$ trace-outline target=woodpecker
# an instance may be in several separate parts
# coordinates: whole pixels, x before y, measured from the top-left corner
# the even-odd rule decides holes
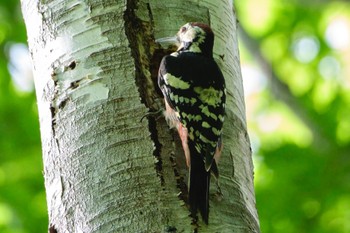
[[[164,57],[161,61],[158,76],[158,84],[164,96],[165,102],[165,117],[170,128],[176,128],[180,137],[189,170],[189,195],[188,200],[192,216],[197,216],[198,209],[201,214],[203,221],[208,225],[209,213],[209,195],[210,173],[213,172],[217,179],[218,175],[217,161],[222,151],[222,130],[224,119],[226,95],[225,83],[223,75],[213,57],[214,33],[208,25],[196,22],[192,22],[182,26],[175,37],[162,38],[156,41],[160,43],[169,42],[176,42],[178,47],[177,51]]]

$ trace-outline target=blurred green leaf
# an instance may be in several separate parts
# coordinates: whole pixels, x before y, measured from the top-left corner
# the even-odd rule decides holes
[[[26,43],[26,34],[20,10],[20,1],[9,0],[11,1],[0,1],[0,146],[1,150],[0,155],[0,232],[5,233],[28,233],[47,232],[48,221],[44,187],[44,182],[42,174],[42,164],[39,129],[38,118],[34,93],[22,93],[17,90],[9,75],[8,68],[9,46],[14,43]]]
[[[285,232],[298,233],[343,233],[350,232],[349,215],[350,186],[348,181],[350,177],[350,112],[349,108],[350,78],[350,4],[346,1],[310,1],[249,0],[236,2],[240,25],[250,37],[249,41],[243,35],[241,41],[248,49],[242,48],[242,70],[245,86],[251,80],[260,81],[245,75],[245,67],[251,67],[253,63],[267,79],[270,84],[256,92],[246,94],[249,131],[253,142],[258,141],[254,153],[256,193],[258,210],[261,224],[262,232],[275,233]],[[261,52],[262,58],[245,54],[250,53],[256,54],[256,48]],[[249,70],[248,75],[255,74]],[[283,84],[276,85],[276,81]]]

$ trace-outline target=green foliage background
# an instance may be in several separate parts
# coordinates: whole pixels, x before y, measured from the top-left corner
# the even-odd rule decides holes
[[[43,182],[39,126],[34,92],[28,93],[24,93],[17,91],[12,82],[8,70],[8,57],[9,47],[14,43],[26,43],[26,33],[18,1],[8,0],[10,1],[0,1],[0,232],[4,233],[47,232],[47,215],[44,186]]]
[[[350,232],[350,86],[350,43],[344,48],[334,50],[325,36],[330,22],[340,16],[350,28],[350,9],[348,1],[336,1],[316,0],[312,1],[290,0],[246,0],[236,2],[239,24],[244,30],[240,42],[244,82],[246,86],[256,85],[254,91],[246,90],[247,115],[254,156],[257,205],[263,233],[343,233]],[[26,43],[26,35],[18,0],[0,1],[0,232],[9,233],[47,232],[47,214],[43,181],[38,118],[34,92],[22,92],[15,86],[8,71],[9,49],[14,43]],[[312,40],[317,47],[305,55],[315,54],[306,61],[298,57],[297,45],[304,37]],[[254,69],[254,74],[245,71],[246,66]],[[328,70],[328,76],[321,72],[325,66]],[[305,45],[300,49],[307,51],[311,48]]]
[[[345,233],[350,231],[350,107],[350,6],[348,1],[337,1],[315,0],[311,1],[291,0],[247,0],[236,1],[237,13],[243,33],[240,39],[243,74],[245,87],[255,82],[255,91],[248,91],[246,97],[248,124],[254,153],[256,197],[262,232],[269,233]],[[244,73],[246,67],[253,69],[259,74],[249,73]]]

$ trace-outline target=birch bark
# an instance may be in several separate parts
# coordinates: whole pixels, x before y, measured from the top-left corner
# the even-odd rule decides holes
[[[29,44],[34,66],[35,85],[40,119],[46,193],[51,231],[64,232],[191,232],[195,230],[202,232],[259,232],[253,185],[253,168],[249,140],[246,128],[245,110],[236,33],[236,21],[231,0],[178,1],[142,0],[114,1],[110,0],[22,0],[22,9],[26,24]],[[155,43],[153,39],[175,34],[180,26],[190,21],[200,21],[210,24],[216,34],[214,57],[221,67],[226,79],[228,93],[227,114],[224,129],[224,151],[219,166],[221,176],[219,182],[223,195],[217,195],[217,186],[211,182],[210,222],[208,226],[200,222],[194,225],[185,202],[186,196],[186,171],[182,149],[177,135],[168,129],[163,119],[150,118],[140,122],[141,117],[148,111],[159,108],[161,97],[156,86],[156,74],[161,56],[166,52]]]

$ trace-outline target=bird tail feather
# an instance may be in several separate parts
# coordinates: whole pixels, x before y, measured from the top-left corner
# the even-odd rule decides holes
[[[204,222],[208,225],[209,215],[209,197],[210,175],[210,170],[206,171],[205,167],[205,163],[203,161],[203,155],[200,155],[194,147],[193,145],[189,144],[191,160],[189,184],[189,203],[191,211],[192,216],[196,216],[198,209],[200,213]]]

